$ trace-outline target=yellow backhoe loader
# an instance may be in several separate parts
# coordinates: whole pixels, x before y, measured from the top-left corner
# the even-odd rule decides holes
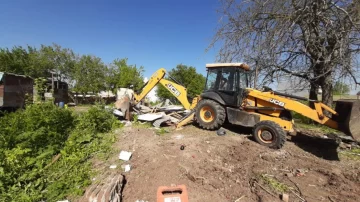
[[[117,107],[125,111],[129,112],[129,107],[138,104],[159,82],[175,96],[185,108],[191,110],[189,114],[177,123],[178,128],[195,119],[199,126],[204,129],[213,130],[220,128],[227,120],[230,124],[234,124],[253,128],[253,135],[255,140],[262,145],[272,148],[281,148],[285,142],[287,132],[292,132],[294,123],[291,112],[296,112],[321,124],[343,132],[348,135],[353,137],[354,140],[360,141],[360,104],[359,100],[337,100],[335,110],[318,101],[274,91],[264,86],[264,91],[256,90],[248,87],[249,82],[248,77],[250,70],[249,66],[243,63],[220,63],[218,64],[207,64],[207,76],[205,88],[201,95],[192,99],[191,105],[188,100],[186,88],[174,79],[170,81],[164,78],[166,71],[162,68],[155,72],[149,80],[143,87],[140,93],[134,94],[133,99],[127,98],[117,101]],[[302,103],[301,101],[313,102],[314,109]],[[331,117],[326,116],[324,111],[331,113]]]
[[[343,132],[348,135],[352,136],[354,140],[360,141],[360,104],[358,100],[337,100],[335,110],[318,101],[312,100],[305,98],[277,92],[265,87],[263,91],[247,88],[249,83],[248,78],[249,70],[249,66],[243,63],[221,63],[219,64],[207,64],[207,78],[204,92],[200,95],[200,99],[194,112],[196,121],[201,128],[211,130],[217,129],[223,125],[226,119],[229,123],[253,128],[253,135],[255,140],[262,145],[274,148],[280,148],[284,145],[286,138],[286,133],[292,131],[294,123],[291,112],[296,112],[321,124]],[[314,109],[300,102],[302,101],[314,102]],[[324,111],[331,113],[331,117],[326,116]]]
[[[174,81],[172,81],[165,79],[166,71],[164,68],[160,68],[155,72],[139,91],[130,96],[126,96],[122,98],[115,103],[116,108],[121,110],[125,115],[126,119],[130,119],[130,108],[136,105],[142,101],[157,84],[161,84],[168,90],[172,93],[173,96],[177,98],[184,108],[184,109],[189,110],[194,110],[198,101],[199,97],[189,98],[187,94],[187,90],[181,83],[177,81],[169,75],[167,76]],[[191,111],[189,116],[185,116],[177,125],[177,128],[187,123],[193,119],[194,115],[192,111]],[[192,100],[190,104],[189,100]]]

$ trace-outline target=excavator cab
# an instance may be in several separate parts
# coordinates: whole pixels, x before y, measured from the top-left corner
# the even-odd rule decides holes
[[[241,105],[243,99],[243,95],[245,90],[248,86],[248,72],[249,68],[246,64],[240,63],[222,63],[218,64],[206,64],[207,72],[207,76],[206,83],[204,91],[201,95],[201,98],[210,98],[226,106],[231,106],[235,107]]]

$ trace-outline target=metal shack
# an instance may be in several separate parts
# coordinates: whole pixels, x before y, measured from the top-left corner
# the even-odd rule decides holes
[[[32,98],[33,94],[33,86],[34,84],[33,79],[27,76],[21,75],[11,74],[13,73],[0,72],[0,109],[13,108],[19,108],[24,107],[26,99],[27,98]]]

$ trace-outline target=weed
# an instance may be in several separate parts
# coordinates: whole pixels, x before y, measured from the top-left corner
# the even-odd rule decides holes
[[[341,155],[341,156],[347,158],[345,159],[356,160],[360,160],[360,148],[354,148],[349,151],[342,151],[338,153]]]
[[[282,183],[273,177],[270,176],[266,174],[262,174],[261,176],[260,174],[260,179],[266,184],[270,187],[277,192],[282,193],[284,193],[290,191],[291,187],[283,183]]]
[[[157,135],[162,136],[167,133],[169,133],[169,131],[168,131],[164,128],[159,128],[161,129],[157,129],[156,132]]]
[[[295,123],[296,127],[305,129],[317,131],[325,134],[333,133],[336,134],[340,132],[336,130],[323,125],[311,123],[312,124],[299,123]]]

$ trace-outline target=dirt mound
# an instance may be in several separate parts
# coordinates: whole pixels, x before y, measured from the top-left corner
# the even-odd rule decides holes
[[[119,140],[115,145],[117,151],[123,150],[132,151],[133,155],[129,162],[132,167],[131,171],[125,174],[127,181],[123,193],[123,202],[133,202],[137,200],[156,201],[156,192],[158,187],[183,184],[187,186],[190,201],[194,202],[211,201],[280,201],[279,196],[284,192],[289,194],[291,201],[302,201],[301,197],[307,201],[356,201],[360,195],[359,184],[359,174],[358,163],[350,164],[346,162],[325,160],[297,146],[292,142],[287,142],[284,148],[280,150],[273,150],[259,145],[243,135],[236,135],[228,130],[226,136],[217,136],[215,131],[205,131],[191,126],[179,131],[174,131],[158,136],[153,129],[143,128],[126,128],[120,136]],[[184,150],[179,149],[183,144]]]

